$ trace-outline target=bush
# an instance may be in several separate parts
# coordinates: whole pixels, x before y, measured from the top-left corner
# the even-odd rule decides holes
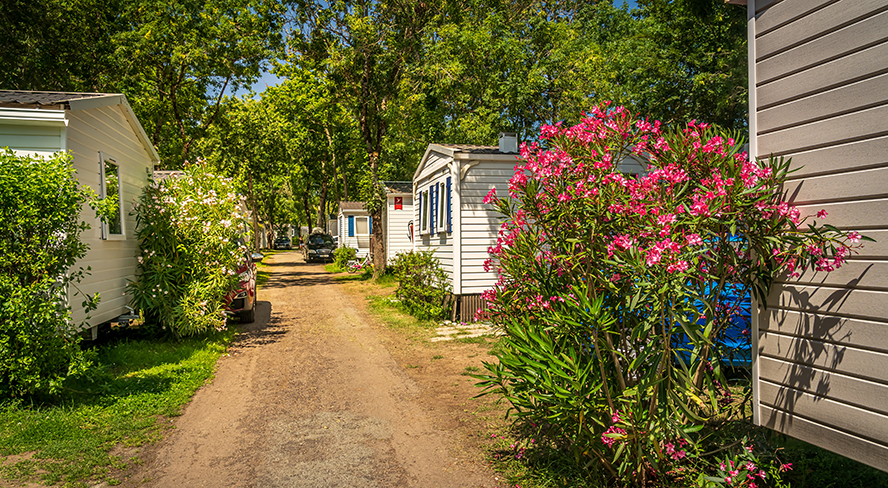
[[[497,268],[500,278],[494,290],[485,293],[489,316],[506,334],[499,364],[490,364],[482,385],[507,397],[519,418],[537,427],[537,434],[569,450],[580,465],[592,466],[612,484],[640,486],[667,485],[686,479],[688,467],[695,464],[718,476],[717,460],[701,458],[701,453],[718,449],[713,440],[715,421],[743,416],[743,403],[735,400],[721,369],[722,352],[718,340],[737,315],[739,304],[724,301],[729,286],[739,298],[750,292],[764,300],[771,282],[780,273],[796,274],[805,267],[827,272],[840,267],[863,237],[822,225],[824,211],[812,223],[782,198],[780,189],[789,168],[788,160],[750,161],[738,139],[694,121],[681,130],[665,132],[657,121],[637,120],[622,108],[597,108],[576,127],[542,126],[541,144],[522,145],[522,159],[509,186],[509,199],[499,199],[493,190],[486,197],[506,217],[487,266]],[[617,164],[628,156],[651,161],[648,174],[639,178],[622,174]]]
[[[446,318],[451,289],[446,272],[441,268],[439,260],[434,256],[434,251],[412,251],[399,253],[394,258],[390,267],[400,283],[395,294],[403,308],[411,314],[420,319],[437,319]]]
[[[356,259],[356,249],[344,246],[336,248],[333,253],[334,257],[334,263],[338,269],[343,271],[347,269],[346,268],[348,261]]]
[[[83,272],[71,268],[86,254],[87,246],[80,241],[80,233],[90,227],[80,220],[81,207],[93,195],[87,190],[78,188],[69,156],[61,154],[45,159],[15,156],[10,150],[0,153],[0,298],[0,374],[0,396],[21,396],[34,393],[56,394],[66,378],[83,372],[89,365],[88,358],[81,352],[77,333],[82,324],[71,324],[70,308],[67,304],[68,284],[74,292]],[[88,311],[98,303],[98,296],[86,298],[83,304]]]
[[[137,273],[137,281],[130,284],[134,307],[144,312],[148,321],[178,336],[193,335],[224,328],[227,321],[224,309],[226,295],[236,289],[245,262],[247,228],[239,209],[244,199],[236,194],[231,180],[210,173],[203,162],[187,166],[182,176],[170,178],[146,187],[135,208],[141,253]]]

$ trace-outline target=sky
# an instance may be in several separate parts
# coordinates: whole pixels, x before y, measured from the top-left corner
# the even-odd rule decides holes
[[[282,79],[267,71],[264,71],[258,81],[252,85],[252,89],[257,95],[262,93],[267,86],[274,86],[279,84],[282,80]],[[243,96],[248,93],[249,89],[241,89],[229,95],[239,96]],[[624,0],[631,10],[637,7],[636,0]]]

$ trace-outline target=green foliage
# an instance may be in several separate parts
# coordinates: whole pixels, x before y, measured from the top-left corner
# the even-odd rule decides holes
[[[338,269],[342,271],[346,270],[346,266],[348,261],[356,259],[356,250],[353,248],[345,246],[341,246],[333,251],[334,259],[333,263]]]
[[[404,309],[419,319],[438,319],[446,317],[449,310],[447,306],[450,302],[451,287],[446,272],[442,269],[438,258],[434,256],[434,251],[412,251],[398,253],[390,265],[399,282],[399,286],[395,293],[396,298]]]
[[[158,440],[162,431],[171,425],[166,418],[181,414],[181,409],[213,374],[216,362],[234,336],[231,330],[206,337],[173,341],[133,340],[129,337],[112,344],[103,344],[94,351],[95,363],[88,374],[74,382],[58,396],[53,404],[41,404],[17,400],[0,403],[0,457],[29,453],[33,453],[30,459],[15,461],[7,458],[0,469],[0,479],[70,486],[92,486],[108,478],[115,471],[127,468],[131,461],[114,454],[118,446],[138,446]]]
[[[752,162],[735,136],[696,122],[675,130],[664,130],[657,121],[639,120],[623,107],[596,107],[574,127],[542,126],[542,144],[526,145],[509,187],[509,198],[498,198],[493,190],[487,197],[505,217],[487,265],[495,267],[500,277],[494,289],[485,293],[489,317],[507,333],[499,364],[490,364],[482,385],[510,400],[518,419],[540,426],[540,436],[571,451],[578,465],[589,466],[612,483],[631,486],[677,483],[697,461],[705,470],[717,463],[703,455],[720,447],[715,438],[720,423],[744,416],[743,403],[735,400],[722,368],[724,353],[720,339],[732,329],[737,338],[744,337],[740,298],[750,293],[765,302],[771,282],[782,273],[829,272],[843,265],[866,238],[823,223],[825,212],[804,216],[781,193],[790,163],[779,158]],[[623,175],[621,163],[628,155],[648,162],[646,175]]]
[[[88,357],[79,350],[78,324],[71,323],[67,294],[68,286],[72,287],[72,296],[76,296],[76,284],[83,276],[82,270],[72,269],[88,248],[80,240],[80,233],[89,226],[80,220],[81,207],[92,196],[89,191],[78,188],[69,156],[61,154],[45,159],[15,156],[10,150],[0,152],[0,298],[0,374],[0,397],[41,393],[56,394],[67,377],[82,373],[89,365]],[[98,295],[84,299],[83,306],[89,311],[98,304]]]
[[[232,180],[213,175],[203,162],[187,166],[183,175],[147,186],[136,207],[137,229],[141,252],[137,273],[137,281],[129,285],[135,308],[144,312],[150,322],[179,336],[200,334],[224,328],[227,320],[224,311],[225,297],[237,287],[240,273],[249,265],[246,256],[247,247],[242,238],[247,233],[241,210],[243,199],[234,192]]]

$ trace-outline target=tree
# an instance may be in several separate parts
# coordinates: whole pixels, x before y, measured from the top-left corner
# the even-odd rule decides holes
[[[3,40],[3,47],[0,51],[0,87],[5,89],[28,90],[101,92],[118,90],[113,70],[115,45],[112,39],[123,27],[120,17],[123,2],[116,0],[6,0],[0,10],[0,36]]]
[[[294,51],[289,63],[316,69],[322,69],[334,84],[336,99],[346,107],[359,129],[370,171],[370,181],[364,198],[372,219],[374,264],[374,272],[376,276],[384,272],[385,262],[383,227],[381,220],[384,195],[380,182],[380,169],[390,122],[396,115],[396,103],[407,66],[416,60],[421,52],[422,38],[426,27],[440,10],[433,2],[405,3],[390,1],[341,0],[332,2],[312,2],[303,10],[299,28],[294,31],[291,44]]]
[[[612,100],[667,123],[678,123],[693,119],[702,120],[732,129],[746,128],[747,110],[747,79],[746,10],[717,0],[638,0],[638,9],[632,12],[613,6],[612,2],[601,2],[585,5],[577,15],[590,41],[600,44],[607,59],[607,83],[599,84],[600,91],[595,94],[596,101]]]
[[[208,131],[208,137],[202,141],[199,150],[208,160],[216,172],[235,179],[238,191],[245,195],[252,218],[255,251],[259,249],[259,218],[274,227],[277,214],[275,210],[283,207],[278,200],[283,197],[287,179],[292,163],[291,151],[287,144],[291,126],[261,100],[230,98],[224,101],[218,123]]]
[[[205,136],[208,129],[217,120],[226,90],[249,85],[258,77],[263,64],[276,55],[282,44],[281,32],[286,3],[272,0],[139,0],[126,3],[123,15],[127,27],[115,36],[116,58],[122,78],[118,86],[130,97],[134,109],[167,168],[180,168],[198,139]]]

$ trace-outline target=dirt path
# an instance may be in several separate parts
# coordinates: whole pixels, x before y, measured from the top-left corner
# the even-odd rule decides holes
[[[448,415],[429,407],[437,395],[458,396],[445,391],[435,391],[437,382],[429,371],[417,371],[419,384],[395,361],[391,338],[367,317],[361,305],[319,265],[306,265],[296,251],[270,256],[271,280],[260,290],[257,320],[232,346],[229,356],[221,358],[215,381],[200,390],[164,439],[143,452],[144,464],[127,478],[126,486],[182,487],[495,487],[494,473],[482,463],[458,458],[461,453],[453,432],[448,429]]]

